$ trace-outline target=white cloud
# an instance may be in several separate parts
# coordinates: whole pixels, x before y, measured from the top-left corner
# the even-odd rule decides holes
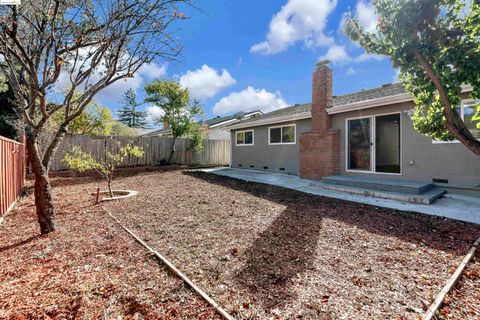
[[[346,75],[352,75],[356,74],[356,72],[355,68],[351,67],[346,71]]]
[[[357,57],[355,59],[356,62],[364,62],[370,60],[382,61],[383,60],[386,58],[385,56],[376,54],[372,54],[365,52],[364,53]]]
[[[268,112],[282,108],[287,107],[287,103],[279,91],[273,92],[269,92],[264,89],[256,89],[250,86],[244,90],[239,92],[232,92],[214,105],[213,112],[220,115],[233,113],[241,111],[249,111],[260,110],[264,112]]]
[[[371,2],[367,2],[363,0],[357,1],[356,10],[356,16],[359,23],[366,32],[375,33],[378,31],[376,29],[378,21],[374,8]]]
[[[237,82],[226,69],[222,69],[221,73],[205,64],[201,68],[194,71],[188,71],[180,77],[179,82],[184,88],[188,88],[192,96],[199,99],[207,99],[214,96],[224,89],[231,86]]]
[[[325,35],[324,30],[326,26],[328,17],[335,8],[337,4],[337,0],[289,0],[271,20],[265,41],[256,44],[251,47],[250,51],[254,53],[269,54],[273,54],[283,51],[298,41],[303,41],[308,47],[319,46],[327,46],[333,44],[333,39]]]
[[[346,51],[345,47],[344,46],[336,45],[332,45],[328,50],[326,54],[320,58],[320,60],[324,60],[326,59],[333,63],[343,63],[351,61],[352,59]]]
[[[146,108],[147,116],[147,120],[150,125],[154,125],[156,120],[164,115],[164,112],[160,107],[152,105]]]

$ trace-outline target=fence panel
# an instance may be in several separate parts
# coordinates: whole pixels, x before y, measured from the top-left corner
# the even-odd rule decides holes
[[[113,150],[117,149],[117,142],[124,143],[128,142],[137,145],[143,149],[145,153],[142,158],[128,157],[121,166],[127,167],[159,165],[162,160],[168,160],[173,139],[169,137],[117,137],[106,139],[99,139],[86,136],[75,135],[77,136],[66,136],[60,145],[51,165],[50,171],[60,171],[69,169],[62,160],[66,152],[75,146],[80,147],[83,151],[91,154],[98,161],[103,159],[106,146],[109,150]],[[172,162],[177,164],[192,165],[216,165],[221,166],[230,164],[230,141],[226,140],[203,140],[203,149],[200,154],[196,154],[191,147],[191,141],[188,139],[176,139],[175,143],[176,149]]]
[[[0,216],[3,216],[13,205],[20,194],[24,185],[26,172],[25,169],[25,145],[21,143],[0,136]]]

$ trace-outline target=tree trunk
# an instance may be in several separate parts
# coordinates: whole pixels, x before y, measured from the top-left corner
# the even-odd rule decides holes
[[[171,164],[175,153],[176,152],[176,148],[175,143],[176,145],[176,139],[178,138],[174,137],[173,137],[171,150],[170,153],[168,161],[168,164]]]
[[[47,234],[56,230],[56,220],[50,183],[47,170],[42,163],[41,155],[39,154],[38,147],[36,140],[32,135],[27,135],[26,144],[28,156],[35,179],[34,189],[36,212],[42,235],[43,234]]]
[[[112,188],[112,181],[113,180],[109,179],[107,181],[108,190],[111,198],[115,197],[114,196]]]
[[[461,118],[452,107],[445,89],[441,81],[428,62],[423,56],[417,48],[414,53],[417,60],[424,69],[428,77],[433,83],[439,93],[440,99],[444,107],[443,113],[446,119],[445,126],[451,135],[458,140],[470,150],[478,156],[480,156],[480,142],[471,133]]]

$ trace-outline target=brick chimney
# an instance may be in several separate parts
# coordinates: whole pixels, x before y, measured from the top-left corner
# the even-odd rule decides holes
[[[312,109],[311,132],[302,134],[300,141],[300,177],[317,180],[327,176],[340,174],[340,131],[332,129],[332,120],[327,111],[327,107],[331,105],[332,99],[332,71],[328,65],[329,61],[322,61],[316,65],[312,81]]]

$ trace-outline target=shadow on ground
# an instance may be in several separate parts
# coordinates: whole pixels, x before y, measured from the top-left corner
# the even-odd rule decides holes
[[[184,174],[215,184],[251,194],[264,199],[284,205],[286,209],[278,215],[270,226],[259,235],[245,253],[245,267],[236,274],[236,280],[259,300],[267,310],[284,305],[297,298],[289,285],[290,280],[301,275],[311,269],[316,255],[317,245],[322,236],[322,220],[326,218],[349,224],[373,234],[389,237],[395,237],[407,242],[458,255],[464,254],[480,232],[480,227],[471,224],[408,212],[404,212],[312,195],[285,188],[237,180],[232,178],[216,176],[215,174],[195,171],[185,171]]]

